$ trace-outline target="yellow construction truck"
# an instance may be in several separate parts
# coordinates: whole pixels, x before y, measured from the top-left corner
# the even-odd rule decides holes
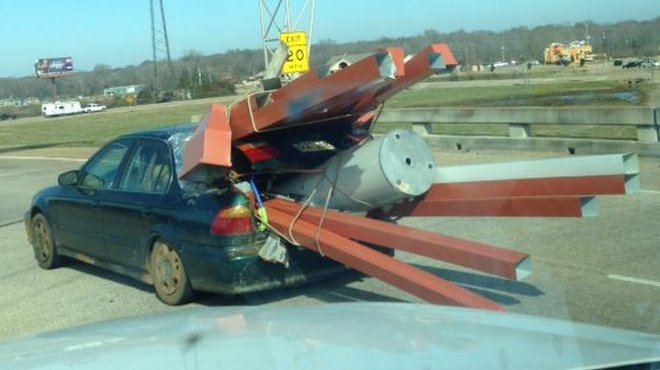
[[[572,63],[578,63],[583,66],[585,63],[593,61],[592,47],[588,41],[583,40],[581,41],[574,41],[567,45],[560,43],[551,43],[544,51],[544,64],[568,65]]]

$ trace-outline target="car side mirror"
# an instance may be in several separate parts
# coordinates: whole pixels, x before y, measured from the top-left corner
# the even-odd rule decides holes
[[[73,170],[60,174],[58,178],[58,182],[60,186],[73,186],[77,184],[78,182],[78,177],[79,171],[77,170]]]

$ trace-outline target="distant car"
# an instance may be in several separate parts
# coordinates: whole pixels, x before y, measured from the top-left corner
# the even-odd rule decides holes
[[[641,61],[632,61],[628,62],[621,67],[625,68],[637,68],[641,67],[642,63]]]
[[[641,67],[644,68],[650,68],[657,67],[660,63],[650,58],[647,58],[641,62]]]
[[[83,108],[83,112],[86,113],[101,112],[106,110],[108,108],[104,105],[101,105],[93,103],[91,104],[89,104]]]
[[[342,265],[308,250],[288,247],[289,265],[267,262],[259,257],[259,252],[270,234],[256,230],[250,199],[245,193],[237,190],[225,179],[209,188],[179,180],[176,175],[182,164],[183,143],[192,136],[193,124],[142,132],[119,137],[103,147],[79,169],[63,173],[58,178],[59,185],[43,189],[35,195],[25,220],[28,239],[32,244],[38,265],[47,270],[59,265],[63,257],[73,258],[127,275],[154,286],[157,297],[165,303],[173,305],[182,304],[192,299],[194,291],[236,294],[298,284],[347,271]]]

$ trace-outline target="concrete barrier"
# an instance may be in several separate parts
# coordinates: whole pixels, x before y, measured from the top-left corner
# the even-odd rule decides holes
[[[430,123],[497,123],[509,125],[510,137],[530,137],[529,125],[549,124],[554,125],[631,125],[636,126],[638,131],[638,142],[658,142],[657,109],[642,107],[616,108],[606,107],[564,107],[558,108],[536,107],[506,107],[504,108],[417,108],[385,109],[380,116],[380,122],[411,122],[415,126],[421,125],[417,132],[429,134],[428,129]]]
[[[497,149],[548,150],[552,151],[560,149],[573,153],[578,149],[584,153],[633,152],[648,156],[660,156],[659,129],[660,109],[641,107],[499,107],[495,108],[416,108],[384,109],[378,122],[412,123],[412,130],[427,138],[430,143],[445,147],[450,146],[460,150],[470,149],[474,146]],[[636,126],[638,140],[587,139],[569,138],[541,138],[533,136],[532,125],[605,125]],[[482,136],[436,135],[431,132],[433,123],[482,123],[505,124],[508,128],[508,137]]]

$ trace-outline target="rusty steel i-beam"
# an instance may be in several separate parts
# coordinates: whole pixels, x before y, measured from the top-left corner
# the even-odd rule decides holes
[[[505,310],[501,305],[431,274],[383,254],[326,229],[321,229],[317,236],[318,229],[315,225],[304,220],[296,220],[294,215],[266,205],[270,224],[281,234],[286,235],[290,232],[293,239],[305,247],[314,251],[318,251],[317,244],[324,255],[347,266],[392,285],[411,294],[433,303],[453,305],[499,311]]]
[[[549,196],[590,195],[625,194],[625,175],[607,175],[603,176],[568,177],[552,178],[498,180],[474,182],[434,183],[426,195],[424,200],[478,199],[491,198]]]
[[[597,200],[592,196],[550,196],[546,197],[513,197],[470,199],[452,199],[428,200],[423,197],[411,202],[404,202],[397,204],[387,211],[381,212],[373,212],[372,215],[383,214],[395,217],[453,216],[496,217],[575,217],[594,216],[598,213]]]
[[[304,207],[304,211],[300,214],[300,218],[316,225],[322,221],[322,227],[355,240],[391,248],[450,263],[515,280],[520,279],[531,273],[531,262],[528,255],[515,251],[508,250],[480,243],[418,229],[359,216],[328,210],[324,214],[323,210],[313,207]],[[271,199],[266,202],[267,205],[287,212],[296,214],[301,211],[302,205],[281,199]]]

